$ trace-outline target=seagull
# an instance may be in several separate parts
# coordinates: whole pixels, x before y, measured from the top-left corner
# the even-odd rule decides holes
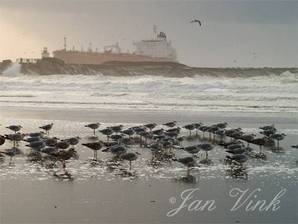
[[[202,24],[200,20],[196,19],[193,20],[189,23],[198,23],[199,26],[203,25]]]
[[[137,157],[136,153],[130,152],[129,153],[125,153],[121,155],[121,159],[128,160],[129,162],[129,170],[131,170],[132,165],[132,161],[136,160],[137,158]]]
[[[97,142],[85,143],[82,144],[82,145],[88,148],[93,150],[94,152],[94,156],[93,160],[96,161],[97,161],[97,151],[101,149],[103,145],[104,144],[100,141]]]
[[[15,132],[16,133],[22,129],[23,127],[20,125],[11,125],[7,127],[6,128],[11,130]]]
[[[84,126],[87,127],[93,130],[93,133],[95,137],[95,130],[98,129],[101,124],[98,122],[96,123],[91,123]]]
[[[53,125],[53,123],[52,123],[38,127],[41,129],[45,130],[47,135],[49,135],[49,131],[52,129]]]

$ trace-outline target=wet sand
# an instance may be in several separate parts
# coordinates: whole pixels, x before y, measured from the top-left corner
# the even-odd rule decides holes
[[[185,168],[179,164],[173,163],[165,167],[155,169],[147,165],[150,155],[147,149],[134,149],[140,151],[142,155],[133,166],[137,172],[137,178],[124,178],[106,170],[105,166],[91,167],[88,160],[92,155],[91,151],[81,146],[77,148],[81,158],[77,161],[71,161],[66,165],[74,177],[73,181],[66,180],[62,181],[55,178],[51,175],[52,171],[46,170],[38,165],[27,162],[24,156],[16,157],[13,165],[9,166],[5,160],[0,166],[0,212],[0,223],[297,223],[297,203],[298,170],[295,162],[298,158],[298,150],[292,149],[290,145],[297,144],[298,130],[298,119],[297,114],[285,113],[247,113],[172,111],[143,111],[119,110],[115,111],[99,110],[65,109],[40,109],[32,108],[2,107],[0,111],[0,133],[8,133],[3,126],[13,123],[23,124],[25,132],[35,130],[39,125],[52,121],[56,122],[52,133],[60,137],[64,137],[80,135],[85,137],[91,134],[90,130],[82,127],[84,123],[95,121],[103,122],[104,126],[120,122],[129,125],[147,122],[155,122],[160,123],[171,120],[177,120],[180,125],[188,122],[197,121],[210,124],[216,122],[227,121],[233,127],[243,127],[247,132],[256,131],[259,126],[274,123],[279,130],[287,134],[286,140],[281,143],[287,152],[278,154],[267,151],[268,161],[249,161],[247,165],[248,175],[248,180],[233,178],[227,175],[226,168],[222,164],[223,152],[221,148],[216,148],[209,154],[215,164],[209,167],[205,166],[196,169],[191,173],[199,180],[193,184],[188,184],[176,180],[185,174]],[[230,210],[237,200],[228,195],[233,188],[251,191],[260,187],[261,191],[256,199],[265,200],[269,203],[281,189],[286,189],[286,193],[280,200],[280,210],[267,212],[253,211],[247,212],[243,207],[234,212]],[[171,218],[166,215],[169,211],[180,206],[182,202],[180,197],[181,192],[191,188],[199,188],[193,199],[198,200],[216,200],[216,209],[212,211],[189,211],[185,208]],[[108,154],[100,153],[100,157],[104,160],[108,158]],[[194,140],[191,144],[199,140]]]

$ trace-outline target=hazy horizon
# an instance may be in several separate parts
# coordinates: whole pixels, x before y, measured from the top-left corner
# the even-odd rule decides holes
[[[40,1],[34,0],[0,0],[0,25],[1,29],[0,44],[0,60],[9,58],[14,60],[19,57],[40,57],[41,48],[48,46],[50,52],[63,48],[63,38],[68,37],[68,49],[74,46],[78,49],[86,49],[91,41],[94,49],[102,50],[104,46],[118,42],[124,51],[133,50],[132,42],[153,37],[152,26],[157,25],[160,31],[165,31],[169,39],[177,50],[179,62],[192,66],[203,67],[298,67],[298,1],[157,1],[125,1],[67,0],[63,1],[51,0]],[[202,27],[189,21],[198,17],[202,22]]]

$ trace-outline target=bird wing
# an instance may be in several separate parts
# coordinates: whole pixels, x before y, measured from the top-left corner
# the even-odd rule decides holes
[[[191,19],[190,23],[198,23],[201,27],[202,24],[200,20],[196,19],[192,20]]]

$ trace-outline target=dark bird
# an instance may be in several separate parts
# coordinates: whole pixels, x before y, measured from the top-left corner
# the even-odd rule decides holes
[[[23,141],[31,143],[30,142],[40,141],[43,140],[39,137],[29,137],[24,139],[23,140]]]
[[[17,143],[21,141],[24,139],[25,135],[26,134],[16,133],[15,134],[11,134],[5,135],[5,138],[13,142],[13,145],[14,147],[19,144]]]
[[[42,152],[47,154],[50,155],[54,155],[58,153],[58,148],[54,146],[49,146],[44,148],[43,147]]]
[[[95,130],[99,128],[100,124],[101,123],[91,123],[84,126],[87,127],[93,130],[93,133],[95,137]]]
[[[199,128],[200,132],[201,130],[203,134],[203,138],[204,138],[206,130],[207,132],[209,128],[210,127],[201,125]]]
[[[52,129],[53,125],[53,123],[52,123],[38,127],[41,129],[45,130],[47,135],[49,135],[49,131]]]
[[[173,122],[164,123],[163,125],[168,127],[171,128],[175,127],[175,126],[177,122],[175,121],[171,121]]]
[[[290,147],[298,149],[298,145],[293,145]]]
[[[254,139],[251,143],[259,146],[260,151],[255,156],[255,158],[266,160],[267,158],[267,156],[263,153],[261,152],[262,148],[266,143],[266,139],[264,138],[258,138]]]
[[[114,126],[108,127],[116,133],[118,133],[122,130],[123,126],[124,125],[118,125]]]
[[[128,135],[130,137],[134,134],[134,130],[130,128],[129,129],[123,130],[122,133]]]
[[[21,153],[20,149],[16,148],[17,147],[13,147],[9,149],[8,149],[3,152],[0,153],[4,154],[5,154],[5,155],[10,157],[10,161],[9,164],[13,163],[12,162],[12,158],[17,155],[20,154],[21,154]]]
[[[164,133],[165,135],[172,138],[176,138],[178,136],[179,132],[180,131],[176,132],[178,131],[172,131],[168,132],[168,131]]]
[[[196,135],[197,137],[198,133],[199,128],[204,124],[200,123],[193,123],[194,128],[195,127],[196,131]]]
[[[63,149],[63,150],[67,149],[70,145],[70,143],[68,141],[64,140],[57,142],[56,146],[57,146],[58,149]]]
[[[175,127],[177,128],[172,128],[165,131],[168,132],[176,132],[178,135],[180,133],[180,129],[182,128],[179,127]]]
[[[150,131],[152,131],[152,129],[153,129],[158,125],[155,123],[151,123],[143,125],[148,128],[149,128]]]
[[[93,150],[94,152],[94,158],[93,158],[96,162],[97,160],[97,151],[101,149],[103,145],[104,144],[100,141],[97,142],[85,143],[82,144],[82,145],[87,147]]]
[[[228,123],[226,122],[222,122],[224,123],[218,123],[214,125],[221,129],[223,129],[227,127]]]
[[[192,23],[198,23],[199,26],[203,25],[202,24],[200,20],[196,19],[193,20],[189,22]]]
[[[239,138],[242,140],[247,142],[247,147],[249,147],[249,145],[254,139],[256,135],[254,134],[246,134],[244,135],[243,135]]]
[[[140,126],[136,126],[134,127],[129,128],[133,130],[134,130],[135,133],[138,134],[141,132],[142,132],[146,131],[146,127]]]
[[[123,146],[118,144],[116,145],[115,145],[107,149],[111,152],[111,153],[117,156],[118,156],[126,152],[128,150]]]
[[[0,136],[0,145],[3,145],[5,142],[5,137],[1,135]]]
[[[271,125],[259,127],[259,129],[264,130],[276,130],[275,126],[274,125],[274,124]]]
[[[121,134],[114,134],[110,136],[111,139],[118,142],[118,144],[123,137]]]
[[[9,129],[10,129],[10,130],[15,132],[15,133],[19,131],[23,128],[21,125],[11,125],[5,128]]]
[[[58,140],[58,138],[56,137],[52,137],[54,138],[45,138],[45,141],[44,139],[46,146],[55,146],[57,144]]]
[[[177,161],[180,163],[181,163],[187,167],[187,176],[190,176],[190,169],[196,165],[196,163],[193,157],[190,156],[188,157],[179,158]]]
[[[32,132],[34,133],[29,133],[28,136],[33,138],[34,137],[43,137],[44,133],[45,132]]]
[[[164,129],[158,129],[151,132],[155,135],[162,135],[164,133]]]
[[[220,140],[220,143],[222,143],[225,136],[225,129],[222,129],[220,128],[213,133],[218,136],[219,136]]]
[[[186,129],[189,131],[189,135],[190,137],[192,133],[190,132],[195,129],[195,128],[194,124],[189,124],[182,127]]]
[[[263,138],[256,138],[252,140],[251,143],[259,146],[260,150],[261,150],[264,145],[266,144],[266,140]]]
[[[25,145],[28,147],[34,150],[39,151],[46,146],[45,142],[41,140],[39,141],[29,142],[29,144]]]
[[[62,167],[65,174],[68,174],[66,170],[65,171],[66,167],[66,163],[65,161],[70,159],[72,158],[76,158],[74,159],[78,158],[77,151],[76,153],[75,149],[71,148],[71,149],[65,151],[65,150],[58,151],[56,154],[53,155],[57,158],[56,159],[61,161],[62,163]]]
[[[102,133],[102,134],[107,136],[107,141],[109,141],[110,134],[111,136],[113,134],[113,130],[109,128],[106,128],[98,131]]]
[[[268,137],[270,137],[275,134],[276,134],[276,130],[277,131],[274,127],[274,129],[270,129],[261,131],[260,134],[262,134]]]
[[[213,147],[212,145],[207,143],[204,143],[197,146],[202,150],[205,151],[206,156],[205,159],[206,160],[208,160],[208,151],[210,151],[214,148]]]
[[[137,159],[137,155],[136,154],[132,152],[127,152],[129,153],[125,153],[120,156],[121,159],[129,161],[129,170],[131,170],[132,165],[132,161],[136,160]]]
[[[248,157],[246,155],[242,154],[237,154],[233,155],[228,155],[225,157],[233,162],[236,162],[237,164],[242,166],[242,164],[248,160]]]
[[[236,155],[237,154],[242,154],[247,151],[243,148],[241,147],[239,148],[229,149],[225,151],[228,153]]]
[[[279,149],[279,141],[282,141],[286,135],[287,134],[282,133],[282,134],[275,133],[277,134],[273,134],[269,137],[277,141],[277,149]]]
[[[226,147],[228,150],[233,150],[238,149],[243,147],[243,144],[241,143],[233,143],[235,144],[231,144]]]
[[[189,146],[182,148],[189,153],[193,154],[197,154],[200,150],[200,148],[196,145],[192,145],[194,146]]]
[[[65,139],[65,141],[67,141],[70,145],[74,146],[78,144],[81,138],[78,136],[77,137],[73,137]]]

